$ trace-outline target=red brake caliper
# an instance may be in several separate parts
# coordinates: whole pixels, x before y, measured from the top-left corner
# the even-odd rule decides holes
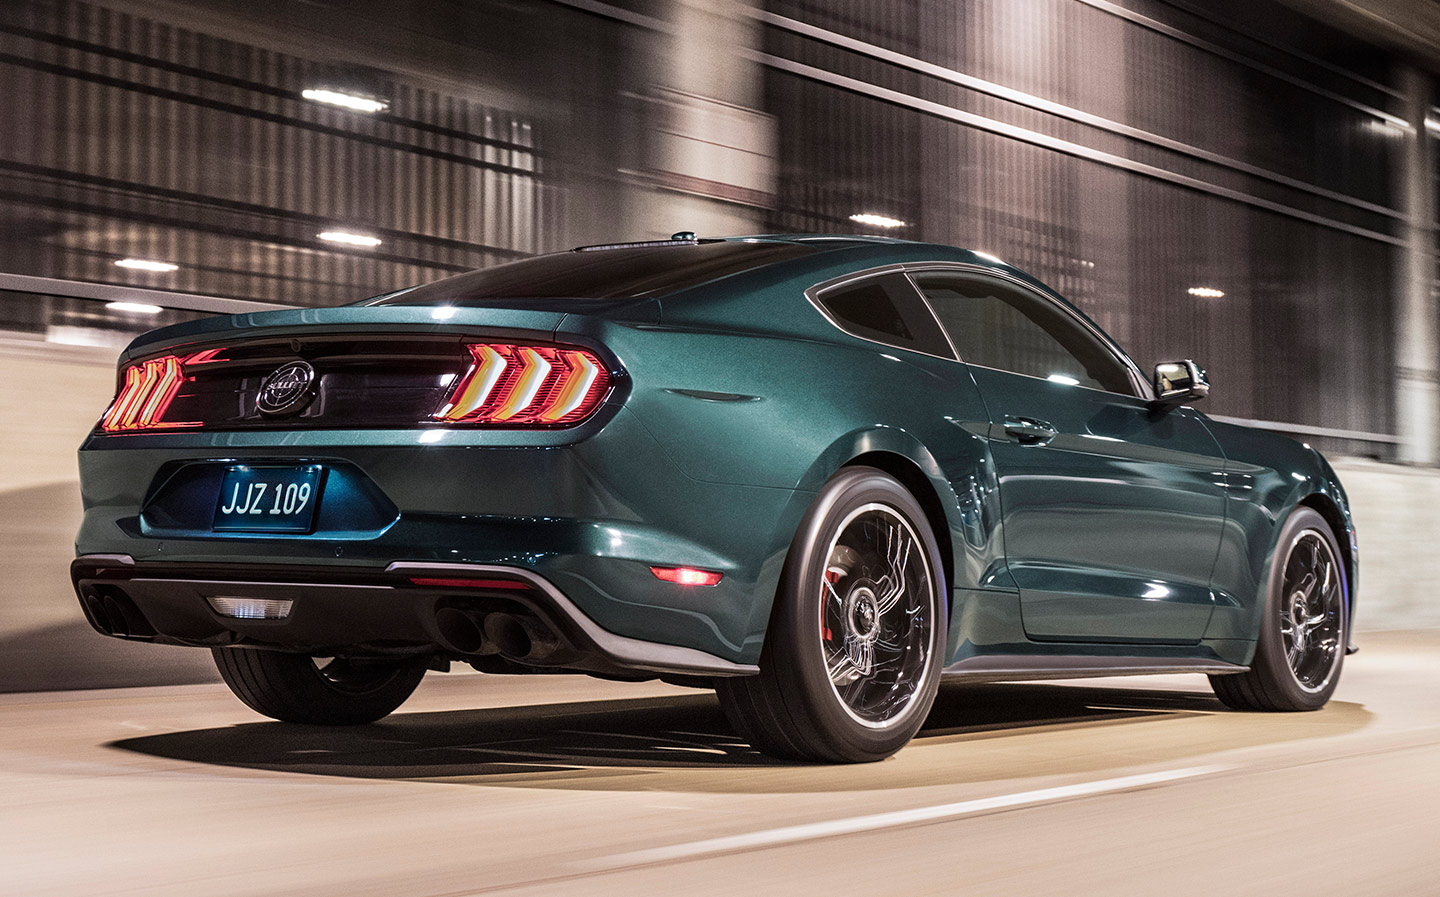
[[[832,585],[838,581],[841,575],[841,571],[832,568],[825,571],[824,576],[825,581]],[[823,637],[828,643],[832,638],[832,632],[827,623],[823,628]],[[827,598],[825,586],[822,584],[821,594],[822,606]]]

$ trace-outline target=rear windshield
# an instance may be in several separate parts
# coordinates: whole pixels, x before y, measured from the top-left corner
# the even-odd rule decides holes
[[[571,251],[539,256],[471,272],[365,301],[365,305],[459,305],[497,299],[568,298],[616,299],[649,297],[670,293],[723,277],[815,252],[817,247],[781,242],[716,242],[673,246],[653,246]]]

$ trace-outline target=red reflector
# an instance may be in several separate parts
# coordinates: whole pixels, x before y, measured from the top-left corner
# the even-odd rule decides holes
[[[722,580],[724,574],[687,567],[661,567],[651,566],[651,571],[653,575],[664,581],[682,585],[715,586]]]
[[[468,345],[472,363],[431,418],[447,424],[477,424],[497,426],[565,426],[579,423],[596,410],[609,391],[612,380],[602,361],[591,352],[577,349],[494,343]]]
[[[178,428],[202,426],[199,422],[178,422],[164,421],[163,417],[182,386],[189,378],[184,376],[183,364],[188,361],[172,354],[129,366],[124,371],[124,382],[118,395],[100,422],[101,429],[108,432]]]
[[[411,577],[410,582],[417,586],[433,588],[490,589],[528,590],[532,587],[528,583],[514,580],[449,578],[417,577]]]

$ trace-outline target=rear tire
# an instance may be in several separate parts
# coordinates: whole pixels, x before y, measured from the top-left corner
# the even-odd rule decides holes
[[[937,694],[946,637],[946,600],[939,550],[922,508],[902,484],[876,468],[846,467],[824,486],[799,526],[787,556],[759,663],[760,675],[716,680],[717,695],[730,722],[757,750],[784,759],[827,762],[865,762],[887,758],[908,743],[921,726]]]
[[[1281,530],[1271,570],[1255,656],[1247,673],[1209,677],[1216,696],[1227,706],[1236,710],[1280,712],[1317,710],[1326,704],[1338,685],[1348,639],[1348,581],[1337,542],[1326,520],[1312,508],[1302,507],[1293,512]]]
[[[359,660],[336,658],[323,667],[310,656],[276,651],[218,647],[211,650],[223,681],[244,704],[261,714],[281,721],[325,725],[354,725],[378,721],[399,707],[414,691],[426,672],[427,657],[394,660]]]

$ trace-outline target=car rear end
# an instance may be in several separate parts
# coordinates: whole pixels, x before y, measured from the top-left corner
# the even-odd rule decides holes
[[[758,650],[751,596],[768,560],[743,520],[779,520],[790,501],[782,492],[695,481],[673,465],[652,434],[625,406],[655,304],[642,301],[528,302],[307,309],[210,319],[160,330],[136,341],[121,359],[116,398],[79,451],[85,515],[72,574],[91,626],[114,637],[196,646],[276,649],[319,656],[439,655],[498,671],[554,667],[625,676],[661,674],[707,676],[749,673]]]

